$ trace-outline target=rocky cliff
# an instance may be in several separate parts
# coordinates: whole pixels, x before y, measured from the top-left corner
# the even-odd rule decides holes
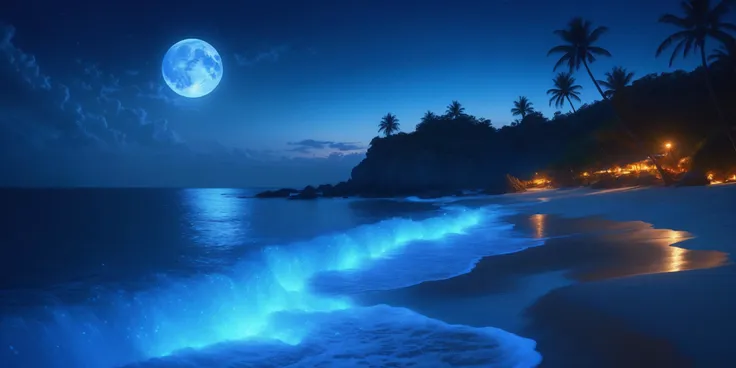
[[[377,155],[368,157],[352,170],[350,183],[356,192],[370,196],[400,196],[405,195],[434,196],[449,195],[464,190],[482,190],[490,194],[499,194],[508,192],[508,186],[505,171],[490,167],[487,163],[453,155],[443,155],[427,151],[418,151],[385,159]]]

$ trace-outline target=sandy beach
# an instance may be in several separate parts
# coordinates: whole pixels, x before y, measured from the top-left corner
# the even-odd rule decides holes
[[[736,357],[731,352],[731,341],[736,340],[736,319],[730,317],[736,308],[736,270],[729,258],[736,244],[733,238],[736,215],[732,212],[736,206],[736,184],[705,187],[681,188],[634,188],[606,191],[596,191],[584,189],[541,191],[515,195],[520,214],[509,219],[519,231],[529,236],[547,239],[545,245],[512,254],[483,258],[472,272],[450,279],[424,283],[403,289],[368,293],[359,297],[362,303],[404,306],[445,322],[479,326],[494,326],[535,339],[544,358],[542,367],[717,367],[736,366]]]

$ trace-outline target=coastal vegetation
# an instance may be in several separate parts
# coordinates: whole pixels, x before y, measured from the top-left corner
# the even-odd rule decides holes
[[[418,195],[433,196],[452,194],[462,190],[476,190],[492,194],[523,190],[530,186],[558,186],[591,185],[601,187],[643,184],[703,184],[736,180],[736,145],[733,138],[736,128],[736,99],[736,42],[730,32],[736,31],[736,25],[725,22],[729,1],[722,1],[711,7],[708,0],[691,0],[682,2],[683,16],[663,15],[659,22],[679,28],[652,53],[655,58],[673,45],[670,64],[678,54],[687,57],[697,52],[702,64],[696,70],[644,75],[635,80],[636,72],[621,65],[603,73],[598,80],[591,67],[599,57],[615,57],[602,46],[607,28],[578,17],[572,19],[565,28],[554,31],[563,43],[549,49],[548,56],[558,57],[552,69],[566,68],[555,76],[547,93],[550,97],[549,104],[560,108],[569,104],[570,113],[557,112],[550,118],[534,109],[534,102],[523,96],[509,102],[512,114],[519,118],[510,125],[495,127],[489,119],[477,117],[467,112],[459,101],[451,101],[443,115],[428,110],[412,132],[400,131],[397,117],[389,113],[380,120],[379,129],[383,136],[372,139],[365,159],[353,169],[351,179],[335,186],[312,188],[313,195],[338,196],[356,195],[375,196]],[[575,74],[582,71],[593,83],[602,100],[579,106],[581,86],[576,83]],[[708,56],[706,42],[718,43],[719,48]]]
[[[550,106],[554,103],[555,107],[559,108],[563,107],[566,101],[568,102],[573,113],[577,112],[572,102],[573,99],[578,102],[582,101],[579,96],[582,86],[575,84],[576,80],[572,75],[572,73],[558,73],[556,77],[553,80],[554,88],[548,90],[547,94],[551,96],[549,102]]]
[[[729,45],[734,41],[734,37],[727,32],[736,31],[736,25],[726,22],[724,18],[728,14],[733,3],[733,0],[722,0],[712,7],[710,0],[690,0],[681,2],[681,8],[685,16],[681,17],[671,14],[666,14],[659,18],[659,22],[677,27],[679,30],[665,39],[656,50],[656,56],[660,56],[665,50],[675,43],[676,45],[672,52],[669,62],[671,67],[678,53],[682,53],[683,57],[687,57],[692,52],[698,52],[701,60],[705,82],[710,97],[718,114],[718,118],[723,125],[724,131],[734,151],[736,152],[736,144],[733,139],[731,125],[724,114],[714,88],[706,57],[706,47],[707,41],[712,40],[723,45]]]
[[[388,112],[381,120],[379,127],[379,133],[383,133],[387,137],[392,135],[400,130],[400,126],[398,118],[394,115]]]

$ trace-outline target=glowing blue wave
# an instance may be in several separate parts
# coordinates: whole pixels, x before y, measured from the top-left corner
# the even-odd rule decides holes
[[[271,324],[268,317],[277,312],[325,312],[343,310],[351,306],[347,298],[321,296],[309,290],[309,279],[321,272],[359,269],[415,241],[436,241],[453,234],[461,234],[496,215],[489,209],[450,209],[444,215],[425,220],[392,219],[356,228],[346,233],[324,236],[305,242],[265,248],[259,258],[242,261],[226,273],[197,276],[189,279],[161,280],[158,288],[135,294],[119,292],[102,294],[88,305],[76,307],[61,306],[50,309],[53,321],[33,322],[21,319],[0,321],[0,343],[11,343],[16,356],[35,354],[34,359],[52,361],[67,367],[79,363],[85,366],[113,366],[151,357],[164,356],[180,349],[198,348],[226,341],[253,338],[277,339],[289,344],[299,344],[306,332],[298,328]],[[51,348],[42,354],[32,350],[42,344]],[[25,343],[23,336],[30,337]]]
[[[437,240],[449,234],[458,234],[479,223],[485,210],[463,210],[453,214],[421,221],[393,219],[355,229],[347,233],[325,236],[306,242],[264,248],[261,260],[240,263],[229,275],[211,275],[199,280],[172,285],[170,289],[138,296],[149,320],[155,325],[143,327],[139,347],[149,356],[161,356],[183,348],[192,347],[196,348],[227,340],[237,340],[256,336],[277,339],[292,344],[298,343],[302,336],[269,329],[267,317],[274,312],[293,311],[317,312],[345,309],[351,305],[346,298],[324,297],[311,293],[307,286],[311,277],[322,271],[358,269],[366,262],[380,257],[415,240]]]

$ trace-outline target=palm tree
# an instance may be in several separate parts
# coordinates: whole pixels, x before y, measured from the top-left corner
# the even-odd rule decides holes
[[[438,114],[437,116],[434,112],[427,110],[421,119],[421,123],[425,123],[424,124],[435,121],[439,119],[439,118]]]
[[[709,0],[687,0],[679,3],[684,13],[684,17],[680,17],[670,14],[666,14],[660,17],[659,22],[676,26],[680,29],[665,39],[656,50],[656,56],[659,56],[674,43],[677,43],[670,57],[669,63],[670,67],[679,52],[686,58],[691,52],[699,51],[702,66],[704,70],[708,91],[717,111],[720,121],[726,126],[726,133],[735,152],[736,144],[730,132],[731,128],[726,120],[714,90],[708,67],[706,55],[706,40],[710,38],[725,44],[734,38],[725,31],[736,31],[736,25],[728,23],[724,20],[730,9],[731,0],[722,0],[711,8]]]
[[[422,117],[420,123],[415,126],[417,130],[421,129],[431,123],[439,120],[440,117],[433,112],[428,110],[425,113]]]
[[[597,81],[590,70],[589,63],[596,61],[596,56],[611,56],[610,52],[603,48],[593,45],[599,38],[608,31],[607,27],[601,26],[594,29],[592,23],[580,17],[576,17],[569,22],[567,28],[554,31],[555,34],[561,37],[565,44],[553,47],[549,50],[547,55],[558,54],[562,54],[552,70],[556,70],[564,64],[568,65],[570,73],[584,66],[589,76],[602,97],[606,99],[605,95]]]
[[[510,109],[513,116],[521,116],[522,121],[528,114],[530,114],[534,111],[533,107],[533,103],[530,102],[527,97],[523,96],[519,96],[517,101],[514,101],[514,108]]]
[[[465,109],[458,101],[454,100],[451,104],[447,106],[446,115],[452,119],[456,119],[464,115],[465,113]]]
[[[396,116],[388,112],[385,116],[383,116],[380,122],[378,131],[379,133],[383,132],[387,138],[394,133],[399,131],[400,127],[399,120]]]
[[[607,98],[611,99],[619,92],[623,90],[626,86],[630,84],[635,73],[629,71],[622,67],[616,66],[609,72],[605,72],[606,80],[598,80],[598,83],[606,89],[604,93]]]
[[[601,88],[598,82],[591,72],[589,64],[597,61],[596,56],[611,56],[610,52],[603,48],[594,45],[600,38],[604,34],[608,31],[607,27],[601,26],[594,28],[591,22],[580,17],[575,17],[568,23],[567,28],[554,31],[555,34],[562,38],[564,44],[553,47],[549,50],[547,55],[558,54],[563,54],[554,66],[553,70],[557,70],[562,64],[567,64],[570,72],[577,70],[583,65],[588,75],[593,82],[596,88],[604,100],[609,100]],[[669,178],[658,163],[653,155],[647,153],[647,157],[653,162],[661,176],[665,184],[671,184]],[[644,151],[643,145],[638,138],[619,117],[622,127],[629,136],[635,141],[642,151]]]
[[[554,88],[548,90],[547,94],[552,96],[549,101],[550,107],[554,101],[555,107],[562,107],[567,99],[573,112],[577,112],[571,100],[574,99],[580,103],[579,90],[583,87],[575,84],[576,79],[572,75],[571,73],[560,72],[553,80]]]
[[[447,110],[445,110],[445,115],[446,115],[452,119],[456,119],[464,115],[465,115],[465,109],[461,103],[456,101],[452,101],[452,103],[448,105],[447,106]]]

